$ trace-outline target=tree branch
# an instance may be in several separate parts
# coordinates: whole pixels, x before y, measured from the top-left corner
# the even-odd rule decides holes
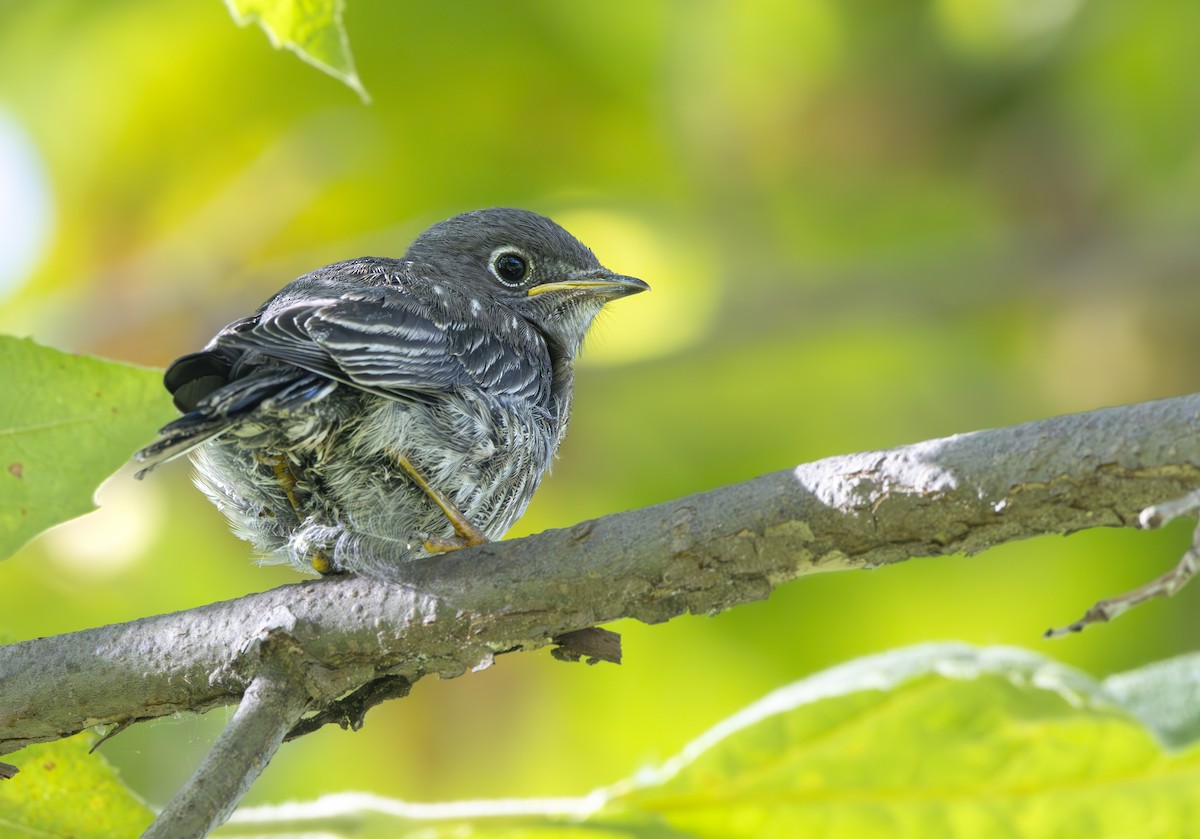
[[[261,639],[285,636],[293,652],[289,663],[308,707],[320,711],[336,699],[382,677],[454,676],[488,665],[496,652],[545,646],[556,635],[625,617],[656,623],[687,612],[711,613],[766,596],[774,586],[807,574],[877,566],[919,556],[977,552],[1004,541],[1094,527],[1136,525],[1143,507],[1186,494],[1200,485],[1200,396],[1189,396],[956,436],[885,451],[829,458],[721,489],[532,536],[410,562],[402,586],[350,576],[304,582],[196,609],[0,647],[0,754],[97,725],[130,722],[237,702],[259,676]]]
[[[300,673],[293,666],[294,652],[288,635],[281,633],[263,642],[256,673],[249,684],[233,717],[190,779],[170,801],[143,835],[143,839],[187,839],[204,836],[227,819],[253,782],[267,765],[289,731],[304,713],[308,700]]]
[[[1172,596],[1182,589],[1200,570],[1200,525],[1194,530],[1192,544],[1184,553],[1177,564],[1160,576],[1141,586],[1117,596],[1099,601],[1086,612],[1083,617],[1064,627],[1047,629],[1043,635],[1047,638],[1058,638],[1073,632],[1080,632],[1087,626],[1112,620],[1132,608],[1152,599]]]

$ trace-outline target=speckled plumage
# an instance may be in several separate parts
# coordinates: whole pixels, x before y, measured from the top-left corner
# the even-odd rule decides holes
[[[288,284],[251,316],[228,324],[201,352],[181,357],[169,367],[164,380],[184,415],[161,430],[159,439],[136,455],[147,469],[188,452],[197,466],[197,483],[263,557],[309,570],[317,555],[337,569],[393,578],[401,574],[396,563],[426,553],[423,540],[454,535],[449,518],[399,465],[405,459],[489,539],[499,539],[523,512],[553,458],[565,432],[570,411],[574,361],[590,323],[606,301],[646,289],[645,283],[607,271],[589,250],[549,219],[522,210],[496,209],[464,214],[430,228],[415,241],[402,259],[364,258],[323,267]],[[524,263],[528,273],[517,281],[515,266]]]

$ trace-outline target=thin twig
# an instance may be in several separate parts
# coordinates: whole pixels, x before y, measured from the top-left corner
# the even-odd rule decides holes
[[[143,835],[143,839],[187,839],[203,837],[226,820],[254,781],[265,768],[285,737],[305,711],[309,700],[300,675],[286,654],[273,650],[264,654],[257,673],[250,683],[237,710],[193,775],[170,801]]]
[[[130,727],[139,720],[133,719],[129,719],[120,722],[114,725],[110,728],[93,744],[89,750],[89,754],[96,752],[99,747],[109,740]]]
[[[1158,529],[1180,516],[1200,510],[1200,490],[1196,490],[1177,498],[1147,507],[1142,512],[1139,517],[1139,524],[1144,529]]]
[[[1193,533],[1193,542],[1174,567],[1155,579],[1139,587],[1117,596],[1097,602],[1078,620],[1067,626],[1045,630],[1044,638],[1056,638],[1081,631],[1087,626],[1110,621],[1132,608],[1152,599],[1172,596],[1182,589],[1195,575],[1200,568],[1200,525]]]

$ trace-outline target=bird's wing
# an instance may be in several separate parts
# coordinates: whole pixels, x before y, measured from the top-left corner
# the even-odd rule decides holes
[[[482,389],[492,393],[543,401],[549,393],[550,365],[539,362],[538,353],[544,351],[541,337],[520,318],[489,317],[485,322],[445,318],[399,289],[385,287],[351,292],[339,297],[293,302],[268,311],[221,336],[217,343],[259,353],[321,376],[389,398],[404,399],[458,389]]]
[[[283,411],[293,410],[328,396],[339,385],[328,378],[288,365],[261,366],[239,378],[221,379],[217,359],[206,358],[203,352],[185,356],[168,370],[166,380],[168,388],[172,389],[176,403],[186,413],[161,429],[156,440],[136,453],[135,459],[144,466],[135,476],[139,478],[159,464],[183,455],[208,440],[220,436],[261,406]],[[190,373],[198,373],[198,378],[188,379]]]
[[[390,399],[411,400],[459,389],[482,389],[498,396],[512,396],[545,405],[550,393],[550,365],[537,359],[542,339],[527,323],[516,317],[489,317],[485,323],[441,318],[400,289],[380,288],[349,292],[341,296],[284,303],[228,325],[204,351],[181,357],[168,369],[164,381],[184,415],[162,429],[158,439],[136,455],[145,466],[139,477],[157,464],[183,454],[208,439],[220,435],[260,407],[294,411],[333,392],[340,383]]]

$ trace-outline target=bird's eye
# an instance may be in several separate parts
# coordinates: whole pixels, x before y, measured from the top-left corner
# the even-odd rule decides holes
[[[504,251],[494,256],[491,266],[493,274],[505,285],[515,286],[521,283],[527,276],[529,272],[529,262],[523,255],[510,251]]]

